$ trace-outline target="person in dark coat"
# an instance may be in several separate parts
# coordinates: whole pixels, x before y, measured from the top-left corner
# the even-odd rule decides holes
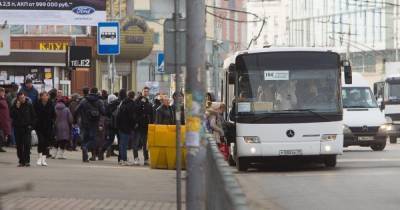
[[[55,113],[54,106],[51,102],[49,98],[49,94],[45,91],[40,93],[40,97],[38,101],[34,105],[35,112],[37,116],[37,122],[35,129],[38,136],[38,146],[37,148],[38,152],[38,156],[37,165],[48,166],[46,161],[48,149],[50,143],[53,139],[54,134],[53,132],[53,128],[55,117]]]
[[[7,101],[5,97],[5,89],[1,87],[0,88],[0,134],[0,152],[4,152],[6,151],[2,149],[2,146],[6,141],[9,136],[11,136],[11,120],[10,116],[9,107]]]
[[[25,83],[22,87],[20,91],[25,93],[28,98],[29,98],[32,103],[32,104],[36,102],[38,100],[39,94],[38,92],[33,85],[32,80],[30,79],[26,79]]]
[[[185,119],[184,102],[184,94],[181,92],[175,92],[173,95],[173,104],[171,106],[174,112],[174,115],[177,111],[177,102],[179,99],[181,104],[180,109],[181,110],[180,113],[181,113],[180,116],[181,120],[180,118],[181,125],[185,125]]]
[[[82,158],[83,162],[88,162],[88,150],[94,151],[96,147],[96,139],[97,133],[99,126],[100,119],[102,115],[105,115],[105,109],[102,102],[99,98],[98,93],[98,88],[92,88],[89,95],[83,99],[81,101],[75,113],[74,120],[74,124],[77,124],[76,120],[79,116],[81,120],[81,130],[84,136],[82,146]]]
[[[148,165],[149,156],[147,148],[147,139],[148,125],[153,122],[153,106],[149,100],[149,88],[144,86],[141,96],[138,97],[136,101],[137,109],[136,114],[137,120],[137,124],[136,137],[133,146],[134,164],[139,166],[139,159],[138,152],[142,147],[143,151],[144,161],[144,165]]]
[[[77,151],[76,149],[78,141],[80,141],[80,130],[78,125],[73,125],[72,131],[72,135],[70,149],[73,151]],[[79,94],[75,93],[73,95],[72,93],[71,99],[69,104],[69,108],[71,112],[72,115],[75,116],[75,113],[78,106],[80,102],[80,98]],[[73,120],[78,122],[79,125],[79,120],[80,119]]]
[[[118,108],[120,104],[120,102],[117,97],[113,94],[112,94],[108,96],[108,97],[106,109],[106,124],[105,122],[106,130],[106,141],[101,148],[99,152],[99,160],[104,160],[104,154],[112,145],[114,141],[115,137],[118,133],[118,129],[116,120],[117,116]]]
[[[28,102],[28,101],[24,92],[20,92],[17,94],[17,98],[11,108],[11,113],[12,123],[14,127],[17,146],[17,153],[19,161],[19,168],[24,166],[29,167],[30,165],[30,160],[31,138],[31,132],[35,124],[36,120],[36,115],[32,104]]]
[[[119,132],[119,139],[120,137],[119,146],[120,164],[125,166],[128,165],[127,152],[130,139],[133,134],[136,123],[135,117],[136,105],[135,100],[134,102],[135,92],[131,91],[130,91],[127,98],[126,98],[122,101],[118,111],[117,120],[117,125]]]
[[[176,124],[174,111],[172,107],[170,105],[170,101],[168,97],[169,96],[163,95],[161,98],[162,105],[156,110],[155,124],[170,125],[174,125]]]
[[[65,159],[64,153],[70,139],[73,120],[73,117],[71,113],[69,108],[67,107],[65,102],[63,99],[59,99],[55,107],[56,112],[56,116],[55,127],[56,133],[57,149],[56,154],[54,158],[57,158],[57,154],[59,159]],[[60,152],[59,154],[57,153]]]

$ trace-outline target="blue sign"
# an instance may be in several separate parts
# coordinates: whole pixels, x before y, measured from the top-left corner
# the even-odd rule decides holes
[[[97,41],[97,51],[99,55],[116,55],[120,54],[120,32],[119,23],[117,22],[100,22],[99,24],[98,22]]]
[[[165,57],[163,52],[159,52],[158,54],[157,52],[157,60],[156,71],[159,73],[164,73],[164,59],[165,61],[164,57]]]

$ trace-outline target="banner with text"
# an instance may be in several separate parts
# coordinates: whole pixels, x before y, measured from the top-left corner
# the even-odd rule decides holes
[[[92,26],[96,26],[98,22],[105,21],[106,19],[106,0],[0,0],[0,23],[7,21],[8,24],[15,25],[73,25]]]

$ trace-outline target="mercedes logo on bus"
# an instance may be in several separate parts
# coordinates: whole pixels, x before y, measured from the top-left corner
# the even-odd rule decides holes
[[[368,128],[369,129],[367,125],[364,125],[362,128],[363,133],[364,132],[368,132]]]
[[[286,135],[290,138],[294,137],[295,136],[295,132],[294,131],[290,129],[291,130],[287,130]]]

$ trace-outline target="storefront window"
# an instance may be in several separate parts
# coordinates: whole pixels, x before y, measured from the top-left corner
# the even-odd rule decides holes
[[[11,34],[24,34],[24,25],[11,25],[10,30],[11,30]]]
[[[40,33],[40,26],[38,25],[27,25],[26,28],[27,31],[25,32],[28,34],[39,35]]]
[[[57,28],[53,25],[44,25],[46,26],[42,26],[42,34],[55,34],[55,29]]]
[[[56,26],[56,34],[59,34],[66,35],[70,34],[70,26],[65,26],[59,25],[61,26]]]
[[[86,26],[72,26],[72,34],[75,35],[83,35],[87,34]]]

